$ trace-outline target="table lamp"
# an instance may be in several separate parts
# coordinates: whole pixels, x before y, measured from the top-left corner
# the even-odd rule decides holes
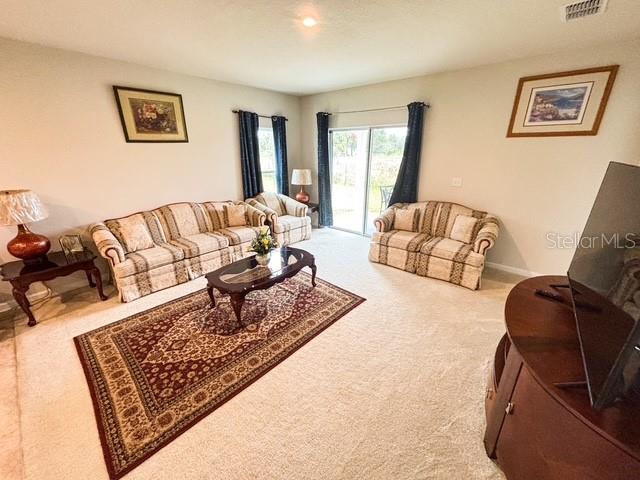
[[[17,225],[18,233],[7,245],[7,249],[11,255],[21,259],[27,264],[35,264],[46,260],[46,254],[51,247],[49,239],[45,236],[31,232],[25,223],[42,220],[48,216],[48,211],[34,192],[24,189],[22,190],[12,190],[0,191],[0,225],[10,226]]]
[[[311,169],[294,169],[292,172],[292,176],[291,183],[294,185],[300,185],[300,191],[296,195],[296,200],[303,203],[307,204],[309,202],[310,198],[309,194],[304,191],[304,185],[312,185],[311,176]]]

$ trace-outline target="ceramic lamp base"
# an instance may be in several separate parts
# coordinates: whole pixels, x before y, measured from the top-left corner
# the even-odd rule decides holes
[[[296,194],[296,197],[295,197],[297,201],[303,203],[308,204],[310,197],[308,193],[304,191],[305,190],[301,187],[300,191]]]
[[[51,246],[49,239],[45,236],[31,232],[25,225],[18,225],[18,235],[7,244],[7,249],[10,254],[22,260],[27,264],[32,264],[39,263],[47,259],[46,255]]]

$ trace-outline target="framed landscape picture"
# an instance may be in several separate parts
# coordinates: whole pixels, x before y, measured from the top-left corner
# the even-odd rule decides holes
[[[564,136],[583,135],[596,135],[598,131],[619,65],[603,67],[524,77],[519,80],[508,131],[506,137]]]
[[[188,138],[181,95],[177,94],[117,86],[113,87],[125,137],[127,142],[188,142]]]

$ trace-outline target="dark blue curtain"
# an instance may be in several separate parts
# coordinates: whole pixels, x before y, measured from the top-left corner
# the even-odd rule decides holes
[[[424,113],[426,105],[422,102],[414,102],[408,105],[409,118],[403,156],[394,188],[389,201],[389,205],[402,202],[412,203],[417,201],[417,192],[423,130]]]
[[[238,111],[240,138],[240,148],[244,199],[253,197],[263,192],[263,187],[260,163],[258,131],[259,127],[259,119],[256,113],[244,111]]]
[[[286,118],[282,116],[271,116],[274,139],[276,170],[276,177],[278,192],[285,195],[289,195],[288,163],[287,158],[286,125]]]
[[[319,226],[333,226],[333,218],[331,198],[331,179],[329,159],[329,114],[324,112],[317,113],[318,153],[318,182],[319,204]]]

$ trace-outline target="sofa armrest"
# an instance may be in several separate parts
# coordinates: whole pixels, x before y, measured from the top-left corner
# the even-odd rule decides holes
[[[286,209],[287,214],[298,217],[303,217],[307,215],[308,206],[289,197],[285,195],[279,195],[283,202]]]
[[[250,226],[259,227],[265,225],[266,217],[266,213],[255,207],[245,202],[235,202],[235,204],[240,205],[244,205],[246,209],[248,221]]]
[[[391,206],[382,212],[378,218],[374,219],[374,224],[378,232],[387,232],[392,230],[395,217],[395,207]]]
[[[101,256],[110,261],[111,265],[113,266],[126,260],[124,249],[122,245],[104,223],[96,223],[89,226],[89,231],[95,244]]]
[[[473,246],[473,251],[485,255],[488,249],[490,249],[494,245],[499,233],[499,223],[497,218],[492,216],[487,216],[482,221],[482,225],[476,236]]]
[[[252,198],[245,200],[245,203],[254,208],[260,211],[265,214],[266,220],[272,224],[276,224],[278,215],[277,215],[276,211],[270,208],[256,200]]]

